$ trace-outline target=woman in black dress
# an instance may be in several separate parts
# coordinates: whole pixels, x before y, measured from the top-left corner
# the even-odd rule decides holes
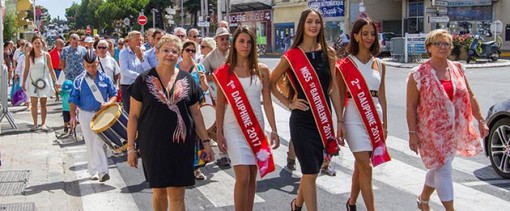
[[[201,89],[189,73],[182,71],[175,67],[181,51],[182,45],[179,38],[173,35],[165,35],[156,46],[156,55],[159,62],[158,66],[139,75],[135,82],[127,89],[131,94],[128,127],[128,164],[132,167],[137,167],[137,154],[134,148],[135,138],[139,147],[146,179],[153,192],[153,204],[154,210],[167,210],[170,203],[170,210],[185,210],[184,198],[185,194],[185,187],[195,184],[193,169],[195,138],[197,134],[204,144],[206,155],[205,160],[210,161],[214,159],[214,155],[209,144],[202,116],[198,106]]]
[[[302,204],[305,203],[308,211],[313,211],[317,210],[316,179],[324,159],[324,147],[315,120],[304,92],[299,83],[296,83],[295,89],[292,87],[288,87],[289,92],[287,97],[281,93],[276,84],[279,79],[284,75],[294,62],[300,62],[295,58],[285,55],[280,61],[276,68],[272,71],[271,78],[271,82],[272,92],[274,96],[291,110],[290,124],[291,140],[294,145],[295,150],[301,169],[303,175],[301,179],[297,197],[291,203],[292,210],[301,210]],[[319,12],[313,9],[307,9],[302,12],[294,40],[290,50],[299,49],[303,51],[318,77],[328,105],[330,107],[330,98],[333,104],[338,119],[342,119],[342,114],[340,111],[340,103],[338,97],[329,98],[332,96],[339,96],[334,77],[335,51],[326,44],[324,35],[323,20]],[[337,133],[337,137],[341,137],[342,133],[342,124],[338,124]],[[288,75],[293,81],[297,81],[294,73]],[[339,138],[340,144],[343,144],[343,139]]]

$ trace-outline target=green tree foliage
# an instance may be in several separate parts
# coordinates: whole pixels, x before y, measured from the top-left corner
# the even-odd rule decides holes
[[[144,10],[144,12],[148,18],[149,19],[149,23],[153,23],[152,22],[152,11],[150,11],[154,8],[158,10],[158,13],[156,13],[156,27],[160,28],[164,28],[164,16],[167,15],[165,9],[169,7],[174,5],[174,1],[164,0],[149,0]],[[149,25],[152,27],[152,25],[150,24]]]
[[[4,26],[3,32],[3,36],[4,40],[14,40],[16,35],[17,29],[18,27],[16,21],[16,16],[14,12],[12,11],[8,11],[7,9],[4,19],[4,23],[3,28]]]
[[[77,28],[76,22],[76,18],[77,12],[79,9],[80,5],[76,3],[73,3],[70,8],[66,8],[65,13],[66,18],[68,21],[68,26],[73,29]]]
[[[185,2],[184,1],[183,6],[186,10],[186,12],[190,13],[192,16],[192,24],[193,26],[197,26],[198,19],[197,12],[200,11],[200,1],[196,0],[197,1],[189,0]]]

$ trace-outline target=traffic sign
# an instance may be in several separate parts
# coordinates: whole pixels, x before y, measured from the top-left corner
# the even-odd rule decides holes
[[[430,19],[429,19],[431,23],[448,23],[450,20],[448,16],[438,16],[434,17],[430,17]]]
[[[86,34],[91,34],[91,29],[90,28],[86,28]]]
[[[440,6],[447,7],[448,6],[448,2],[446,1],[441,1],[435,0],[437,1],[432,1],[436,3],[432,6]]]
[[[126,26],[130,25],[130,19],[129,18],[125,18],[123,21],[124,25],[126,25]]]
[[[137,20],[138,24],[142,26],[146,24],[148,21],[147,17],[144,15],[140,15]]]
[[[210,27],[210,23],[208,22],[199,22],[197,23],[198,27]]]

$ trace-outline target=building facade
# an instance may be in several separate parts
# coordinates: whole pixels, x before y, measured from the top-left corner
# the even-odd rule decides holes
[[[241,25],[246,25],[251,27],[255,30],[256,38],[256,42],[259,47],[266,49],[266,52],[270,52],[273,47],[272,39],[273,15],[272,6],[271,0],[245,1],[247,0],[229,0],[230,5],[228,16],[228,20],[230,28],[235,28]]]

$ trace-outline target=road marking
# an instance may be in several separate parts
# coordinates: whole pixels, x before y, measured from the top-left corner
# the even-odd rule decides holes
[[[110,180],[103,183],[96,181],[91,181],[87,168],[87,162],[75,162],[74,164],[77,168],[75,172],[79,185],[80,193],[84,211],[107,210],[138,210],[138,208],[131,193],[122,193],[121,189],[127,187],[115,165],[109,166],[109,170]]]
[[[510,187],[498,187],[495,185],[509,185],[510,183],[510,181],[502,179],[503,180],[493,180],[479,181],[475,181],[462,183],[463,185],[471,187],[478,186],[486,185],[490,185],[495,186],[501,190],[506,192],[510,192]]]
[[[407,164],[396,159],[373,169],[373,179],[416,196],[422,188],[426,171]],[[454,182],[454,186],[455,192],[460,193],[455,195],[456,207],[459,210],[499,210],[503,207],[510,207],[510,203],[497,197],[491,195],[463,185],[458,183]],[[339,156],[334,158],[333,163],[347,168],[353,171],[354,167],[354,157],[350,151],[343,146]],[[458,170],[466,173],[473,174],[473,166],[478,169],[486,166],[475,162],[460,158],[455,160],[454,169],[462,165],[466,165],[458,168]],[[397,137],[390,137],[392,141],[388,141],[388,147],[393,148],[406,154],[414,157],[418,157],[409,150],[406,143],[401,138],[399,141]],[[273,103],[275,110],[275,115],[278,122],[288,122],[288,117],[290,112]],[[290,138],[290,134],[283,134],[279,132],[280,137]],[[437,197],[432,197],[431,200],[436,203],[441,204]],[[340,184],[344,181],[332,184]],[[492,203],[482,203],[489,201]]]
[[[209,183],[196,187],[215,207],[219,207],[234,206],[234,199],[233,197],[234,193],[235,179],[223,170],[217,169],[218,170],[216,173],[212,173],[213,176],[209,177],[207,182]],[[255,203],[266,202],[262,198],[255,194]],[[209,166],[205,168],[218,168],[215,163],[214,166],[209,165]]]

